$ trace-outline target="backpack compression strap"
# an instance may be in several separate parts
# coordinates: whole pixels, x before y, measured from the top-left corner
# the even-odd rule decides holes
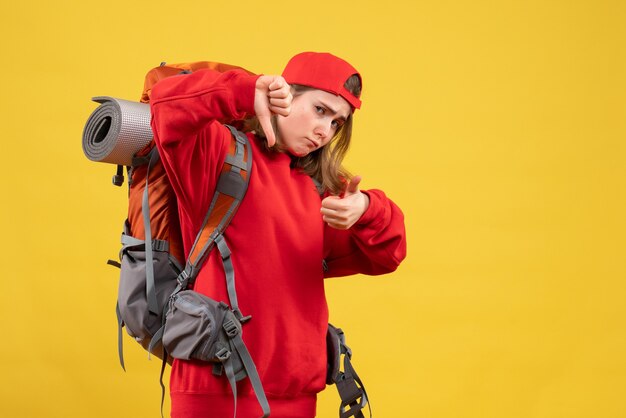
[[[147,170],[144,190],[142,200],[142,210],[145,235],[146,272],[146,293],[149,312],[156,315],[160,314],[157,300],[154,277],[154,269],[152,245],[152,232],[150,222],[149,197],[149,179],[150,169],[156,164],[160,157],[155,146],[150,152],[150,155]]]
[[[346,345],[345,336],[342,330],[330,324],[328,330],[330,334],[333,346],[332,350],[337,352],[332,354],[338,364],[331,365],[336,369],[331,371],[330,382],[326,383],[335,383],[341,399],[339,411],[339,418],[345,418],[353,417],[358,418],[364,418],[362,410],[367,403],[370,417],[372,416],[371,407],[364,385],[353,367],[351,363],[352,350]],[[344,356],[343,366],[344,370],[343,372],[339,370],[339,362],[342,355]]]
[[[234,417],[236,417],[237,405],[237,393],[236,380],[233,369],[231,356],[233,352],[237,352],[243,364],[245,370],[250,380],[253,390],[262,409],[263,413],[262,418],[266,418],[270,416],[270,408],[255,365],[242,339],[241,333],[239,329],[235,324],[233,320],[224,321],[223,328],[229,338],[230,351],[226,350],[222,350],[223,357],[218,356],[223,365],[234,396]]]

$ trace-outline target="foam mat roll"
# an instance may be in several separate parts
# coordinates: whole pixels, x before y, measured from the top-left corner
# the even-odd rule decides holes
[[[83,150],[88,159],[94,161],[129,166],[135,153],[142,149],[151,141],[153,136],[150,124],[150,108],[148,104],[124,100],[106,96],[99,96],[92,99],[100,104],[89,117],[83,130]]]

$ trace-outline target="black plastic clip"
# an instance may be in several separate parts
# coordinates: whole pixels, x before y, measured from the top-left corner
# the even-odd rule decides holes
[[[117,173],[112,178],[112,183],[117,186],[122,186],[124,182],[123,167],[122,165],[117,165]]]

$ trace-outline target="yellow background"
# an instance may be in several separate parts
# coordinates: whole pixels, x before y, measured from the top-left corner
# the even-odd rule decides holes
[[[364,188],[382,188],[405,210],[410,255],[395,274],[379,278],[354,277],[326,282],[332,321],[346,330],[358,371],[366,382],[376,417],[489,418],[626,417],[625,245],[626,7],[624,1],[363,1],[231,1],[3,1],[0,7],[1,76],[0,123],[2,298],[0,305],[0,417],[159,417],[158,361],[146,361],[143,351],[126,338],[127,374],[117,364],[114,308],[118,273],[104,262],[117,255],[120,226],[125,214],[125,191],[110,185],[113,166],[88,162],[81,150],[82,127],[95,106],[89,99],[100,94],[138,100],[146,71],[163,61],[213,60],[237,64],[257,72],[278,73],[291,55],[304,50],[330,51],[352,62],[364,76],[364,108],[358,112],[349,168],[364,177]],[[318,417],[337,417],[338,397],[332,387],[320,395]]]

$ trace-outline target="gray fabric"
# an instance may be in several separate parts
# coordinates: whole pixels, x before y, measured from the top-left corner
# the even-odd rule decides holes
[[[119,303],[116,303],[116,314],[118,325],[118,355],[121,367],[125,372],[125,367],[123,355],[123,337],[122,328],[124,325],[121,315],[120,309],[119,307]]]
[[[335,384],[340,374],[341,358],[341,347],[342,343],[339,334],[340,330],[329,323],[326,336],[327,352],[327,371],[326,384],[329,385]]]
[[[263,411],[263,418],[269,417],[270,413],[270,408],[255,365],[242,339],[240,331],[231,340],[234,345],[239,356],[244,363],[244,367],[249,377],[252,386],[258,401]]]
[[[246,169],[246,165],[241,158],[240,158],[236,155],[234,156],[229,154],[228,156],[227,154],[225,161],[229,164],[240,169],[240,170],[244,170]],[[237,146],[240,146],[239,142]]]
[[[242,199],[245,192],[245,182],[240,175],[231,170],[221,175],[218,181],[217,187],[217,191],[221,193],[232,197],[238,200]]]
[[[341,399],[339,414],[340,418],[347,418],[351,417],[360,418],[364,418],[362,410],[367,403],[369,410],[370,418],[372,415],[369,400],[363,384],[353,367],[351,362],[352,352],[345,342],[345,336],[342,330],[333,326],[332,324],[328,324],[327,337],[328,367],[327,384],[336,384],[337,389]],[[344,371],[340,371],[341,356],[343,355],[343,360]]]
[[[124,247],[128,247],[143,246],[146,242],[126,234],[122,234],[121,239],[121,243]],[[169,250],[169,242],[163,240],[153,239],[151,247],[152,247],[153,251],[157,251],[168,252]]]
[[[149,342],[148,349],[149,355],[154,353],[158,346],[161,345],[162,348],[162,338],[164,329],[164,325],[162,325],[154,334],[151,339],[150,344]]]
[[[221,326],[225,321],[232,321],[241,333],[241,325],[229,308],[224,302],[218,302],[206,296],[191,290],[185,290],[174,295],[171,299],[166,317],[163,335],[163,344],[168,354],[175,358],[187,360],[194,359],[212,362],[219,361],[217,355],[220,350],[229,348],[228,336]],[[243,364],[237,356],[233,356],[233,369],[239,381],[245,376]]]
[[[222,359],[223,367],[232,390],[233,395],[234,409],[233,418],[236,418],[237,412],[237,389],[236,380],[233,368],[232,361],[230,357],[231,352],[228,352],[228,356],[223,361]]]
[[[234,383],[248,376],[256,396],[264,412],[264,417],[269,416],[269,405],[254,363],[241,337],[242,325],[234,314],[224,302],[218,302],[202,294],[189,290],[184,290],[172,296],[167,314],[163,334],[163,344],[166,351],[171,357],[187,360],[194,359],[222,364],[232,388],[235,399],[237,393]]]
[[[100,104],[89,117],[84,128],[82,142],[84,152],[87,158],[93,161],[110,163],[127,166],[132,165],[132,159],[134,155],[151,141],[153,136],[150,124],[150,108],[148,104],[124,100],[106,96],[99,96],[92,99]]]
[[[219,235],[216,239],[216,243],[221,257],[225,273],[228,294],[232,310],[238,314],[240,321],[242,316],[239,308],[235,284],[235,277],[234,268],[231,259],[231,252],[224,239],[223,235]]]
[[[235,198],[228,211],[216,229],[218,230],[219,234],[224,232],[234,214],[246,193],[249,182],[249,178],[251,174],[252,154],[252,148],[246,136],[232,127],[227,125],[237,140],[237,151],[236,156],[241,159],[242,164],[244,159],[243,147],[239,147],[240,143],[244,143],[248,153],[248,159],[246,169],[248,176],[245,181],[241,178],[240,174],[236,174],[242,182],[233,179],[233,184],[238,184],[241,190],[233,193],[237,195],[241,195],[241,198]],[[234,176],[234,167],[227,173],[221,175],[220,181],[222,177],[227,178]],[[219,181],[218,183],[218,189],[219,187]]]
[[[170,296],[177,284],[176,279],[179,274],[168,252],[153,251],[156,297],[160,308],[158,315],[152,314],[148,311],[145,280],[146,276],[146,255],[143,248],[133,250],[123,250],[121,262],[121,268],[118,295],[118,300],[121,317],[129,334],[139,342],[147,349],[150,340],[154,334],[161,326],[161,312],[166,306]],[[162,352],[159,348],[152,352],[161,358]]]
[[[123,233],[121,237],[121,244],[125,247],[135,246],[144,245],[145,241],[136,238],[126,234],[127,233]]]

